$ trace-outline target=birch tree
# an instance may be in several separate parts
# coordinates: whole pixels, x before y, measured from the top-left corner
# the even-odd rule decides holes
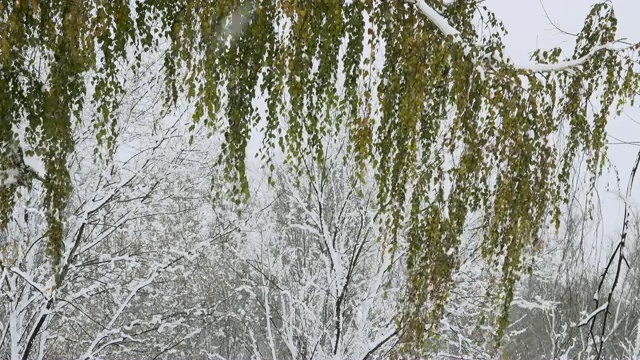
[[[122,67],[137,69],[150,57],[161,55],[164,84],[163,108],[172,109],[184,98],[193,103],[192,126],[203,125],[224,139],[218,164],[237,199],[249,195],[245,161],[248,141],[254,129],[263,133],[262,159],[267,166],[272,165],[274,149],[283,150],[301,176],[303,155],[323,159],[322,139],[337,131],[348,130],[348,152],[356,159],[356,169],[375,168],[378,210],[392,234],[386,242],[394,250],[408,220],[407,283],[402,314],[407,321],[403,340],[409,348],[422,347],[440,317],[458,265],[460,241],[466,222],[474,214],[481,213],[484,224],[481,246],[483,256],[502,271],[503,318],[500,334],[507,325],[509,305],[522,269],[523,251],[539,242],[539,230],[550,219],[558,219],[560,205],[567,200],[571,164],[578,153],[588,158],[588,174],[598,176],[605,154],[605,125],[639,90],[636,67],[638,44],[618,40],[614,5],[607,1],[594,4],[569,54],[557,49],[535,51],[529,64],[517,64],[506,56],[502,38],[507,30],[482,1],[400,0],[327,1],[319,2],[281,0],[157,1],[5,1],[0,2],[0,184],[0,224],[5,228],[14,213],[18,193],[37,182],[44,190],[43,206],[47,227],[47,251],[58,272],[62,271],[66,254],[64,216],[73,192],[69,158],[77,144],[72,130],[89,104],[99,110],[93,120],[98,148],[112,151],[117,140],[119,97],[125,90]],[[257,96],[265,105],[261,108],[253,101]],[[340,116],[324,116],[336,108]]]

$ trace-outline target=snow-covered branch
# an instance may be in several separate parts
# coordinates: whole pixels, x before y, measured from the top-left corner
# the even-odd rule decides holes
[[[616,48],[614,42],[593,47],[586,55],[576,59],[558,62],[557,63],[545,64],[534,63],[528,64],[515,64],[514,67],[520,70],[529,71],[538,73],[557,72],[568,70],[578,67],[582,65],[600,51],[607,50],[623,51],[631,47]]]
[[[445,18],[423,0],[415,0],[415,4],[422,14],[426,16],[444,35],[453,37],[455,42],[462,43],[463,41],[460,35],[460,32],[452,26],[449,23],[446,18]]]
[[[582,320],[576,325],[579,327],[584,326],[588,324],[598,315],[603,312],[607,310],[609,304],[610,303],[606,302],[605,303],[591,313]]]
[[[593,47],[586,55],[576,59],[547,64],[535,63],[516,63],[511,59],[507,57],[500,57],[495,54],[492,56],[494,61],[507,65],[512,65],[515,69],[528,72],[540,73],[559,72],[566,71],[581,66],[587,61],[599,52],[607,50],[622,51],[639,46],[637,44],[631,45],[620,48],[616,47],[616,42],[611,42]],[[451,36],[454,42],[460,44],[464,47],[466,53],[470,52],[472,48],[480,46],[476,44],[470,44],[462,38],[460,32],[449,23],[447,19],[430,6],[423,0],[414,0],[416,6],[418,10],[446,36]],[[451,0],[445,5],[449,5],[455,1]]]
[[[21,271],[21,270],[14,267],[15,268],[11,268],[11,272],[12,272],[18,275],[26,282],[40,293],[46,299],[48,299],[50,295],[44,287],[32,279],[31,280],[30,276]]]

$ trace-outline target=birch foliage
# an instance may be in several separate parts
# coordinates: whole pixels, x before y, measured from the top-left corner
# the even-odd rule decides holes
[[[572,53],[564,54],[558,49],[534,52],[531,64],[516,64],[504,55],[504,27],[481,1],[400,0],[221,0],[135,1],[113,0],[1,0],[0,11],[0,225],[8,223],[18,189],[39,180],[44,186],[50,257],[58,260],[63,252],[63,215],[71,190],[67,159],[75,147],[71,129],[88,101],[99,110],[92,124],[100,147],[112,148],[117,138],[117,111],[126,79],[119,75],[122,67],[138,68],[144,59],[158,53],[163,57],[164,107],[171,110],[180,100],[193,104],[192,125],[203,123],[224,139],[219,163],[236,197],[247,197],[249,188],[245,173],[247,146],[253,129],[259,129],[263,137],[262,160],[270,167],[275,150],[282,151],[299,170],[302,155],[323,159],[322,139],[344,130],[348,131],[348,151],[362,171],[371,166],[376,174],[377,200],[383,224],[393,235],[384,239],[393,251],[401,236],[408,242],[407,289],[400,322],[406,344],[421,344],[440,313],[458,264],[458,247],[467,221],[474,213],[482,217],[482,253],[502,270],[504,299],[503,329],[516,280],[522,271],[522,249],[538,244],[540,230],[550,218],[558,218],[559,206],[567,199],[570,167],[577,154],[586,156],[591,176],[597,176],[604,158],[606,122],[628,102],[632,102],[639,85],[635,66],[639,45],[617,41],[615,10],[609,1],[595,4],[585,20]],[[254,100],[258,94],[265,104],[262,112]]]

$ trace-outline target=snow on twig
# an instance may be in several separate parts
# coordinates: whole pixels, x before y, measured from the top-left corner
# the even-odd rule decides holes
[[[607,302],[595,310],[581,321],[576,327],[580,327],[586,325],[599,314],[607,310],[609,303]]]
[[[10,271],[18,275],[30,285],[41,293],[45,298],[46,299],[48,299],[50,295],[48,291],[43,287],[35,281],[29,277],[30,276],[26,274],[19,269],[14,267]]]
[[[562,61],[550,64],[532,63],[515,63],[511,58],[505,57],[501,58],[494,54],[493,60],[506,64],[510,64],[517,70],[539,73],[559,72],[564,71],[581,66],[589,59],[599,52],[604,50],[621,51],[627,50],[638,46],[638,44],[632,44],[622,48],[615,47],[615,42],[610,42],[595,47],[585,55],[577,59]],[[462,38],[460,32],[449,23],[447,19],[430,6],[423,0],[415,0],[414,3],[420,12],[430,21],[446,36],[451,36],[454,42],[463,45],[466,54],[470,53],[472,47],[481,46],[477,44],[468,44]],[[444,3],[447,7],[456,0],[449,0]]]

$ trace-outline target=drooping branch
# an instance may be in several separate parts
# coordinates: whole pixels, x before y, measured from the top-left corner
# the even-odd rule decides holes
[[[640,43],[633,44],[620,48],[615,47],[616,42],[609,42],[601,45],[595,46],[585,55],[576,59],[556,62],[547,64],[541,63],[516,63],[508,57],[504,56],[500,57],[496,54],[493,55],[493,60],[501,64],[513,66],[517,70],[536,73],[543,73],[567,71],[579,67],[599,52],[607,50],[618,51],[622,51],[640,48]],[[430,6],[423,0],[415,0],[415,4],[418,10],[424,15],[446,36],[451,36],[454,42],[460,44],[464,47],[466,53],[470,52],[472,48],[481,45],[475,44],[470,44],[462,38],[460,32],[449,23],[447,19]],[[450,1],[444,5],[450,5],[454,1]]]
[[[582,65],[600,51],[609,50],[621,51],[630,48],[628,47],[622,48],[622,49],[614,47],[614,43],[607,43],[602,45],[596,46],[586,55],[576,59],[547,64],[536,63],[526,64],[519,64],[517,62],[514,66],[516,69],[538,73],[543,73],[565,71],[578,67]]]

